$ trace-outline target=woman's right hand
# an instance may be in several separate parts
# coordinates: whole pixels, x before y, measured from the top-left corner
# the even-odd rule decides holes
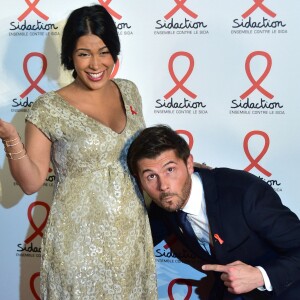
[[[5,120],[0,119],[0,138],[3,140],[12,140],[18,137],[18,133],[15,127],[15,126],[10,123],[3,121]]]

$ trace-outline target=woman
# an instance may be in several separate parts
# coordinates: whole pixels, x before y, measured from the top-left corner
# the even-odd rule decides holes
[[[10,124],[0,120],[0,136],[3,141],[9,162],[12,175],[26,194],[32,194],[39,190],[46,178],[51,158],[56,178],[53,202],[42,242],[41,299],[157,299],[155,265],[151,235],[145,207],[138,189],[129,174],[126,163],[126,156],[129,145],[136,134],[144,125],[141,98],[135,85],[131,81],[120,79],[111,80],[110,76],[120,50],[120,43],[115,24],[109,13],[101,5],[92,5],[73,10],[67,21],[63,32],[61,60],[64,67],[69,70],[73,70],[74,81],[62,89],[42,94],[32,106],[26,118],[25,147],[22,143],[15,128]]]

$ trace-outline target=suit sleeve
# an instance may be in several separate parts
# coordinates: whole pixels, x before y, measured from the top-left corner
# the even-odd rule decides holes
[[[258,181],[252,184],[246,192],[244,204],[244,210],[246,219],[249,225],[260,237],[268,242],[275,250],[279,255],[275,258],[267,261],[261,265],[265,270],[269,277],[275,293],[278,295],[295,282],[300,280],[300,222],[297,216],[290,209],[283,205],[277,193],[267,183]]]

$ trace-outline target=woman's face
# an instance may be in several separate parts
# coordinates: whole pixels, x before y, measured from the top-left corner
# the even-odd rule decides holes
[[[75,69],[77,73],[77,77],[76,79],[77,83],[80,83],[89,89],[94,90],[100,89],[109,81],[110,77],[112,71],[114,66],[114,62],[109,50],[104,43],[98,36],[91,34],[80,37],[77,42],[73,54],[73,60]]]

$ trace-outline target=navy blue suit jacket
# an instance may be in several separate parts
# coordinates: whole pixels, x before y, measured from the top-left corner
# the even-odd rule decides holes
[[[180,229],[175,217],[175,213],[166,212],[152,203],[149,214],[164,219],[167,225],[193,253],[208,262],[213,262],[221,264],[227,264],[237,260],[253,266],[262,266],[266,271],[273,287],[273,292],[262,292],[255,290],[244,295],[246,299],[270,299],[291,300],[300,299],[300,220],[290,209],[283,205],[278,195],[271,186],[259,178],[247,172],[225,168],[205,169],[194,168],[201,177],[203,185],[208,218],[212,236],[218,235],[221,239],[213,238],[214,256],[212,261],[199,252],[197,243],[190,237],[185,236]],[[219,291],[217,300],[221,299]]]

